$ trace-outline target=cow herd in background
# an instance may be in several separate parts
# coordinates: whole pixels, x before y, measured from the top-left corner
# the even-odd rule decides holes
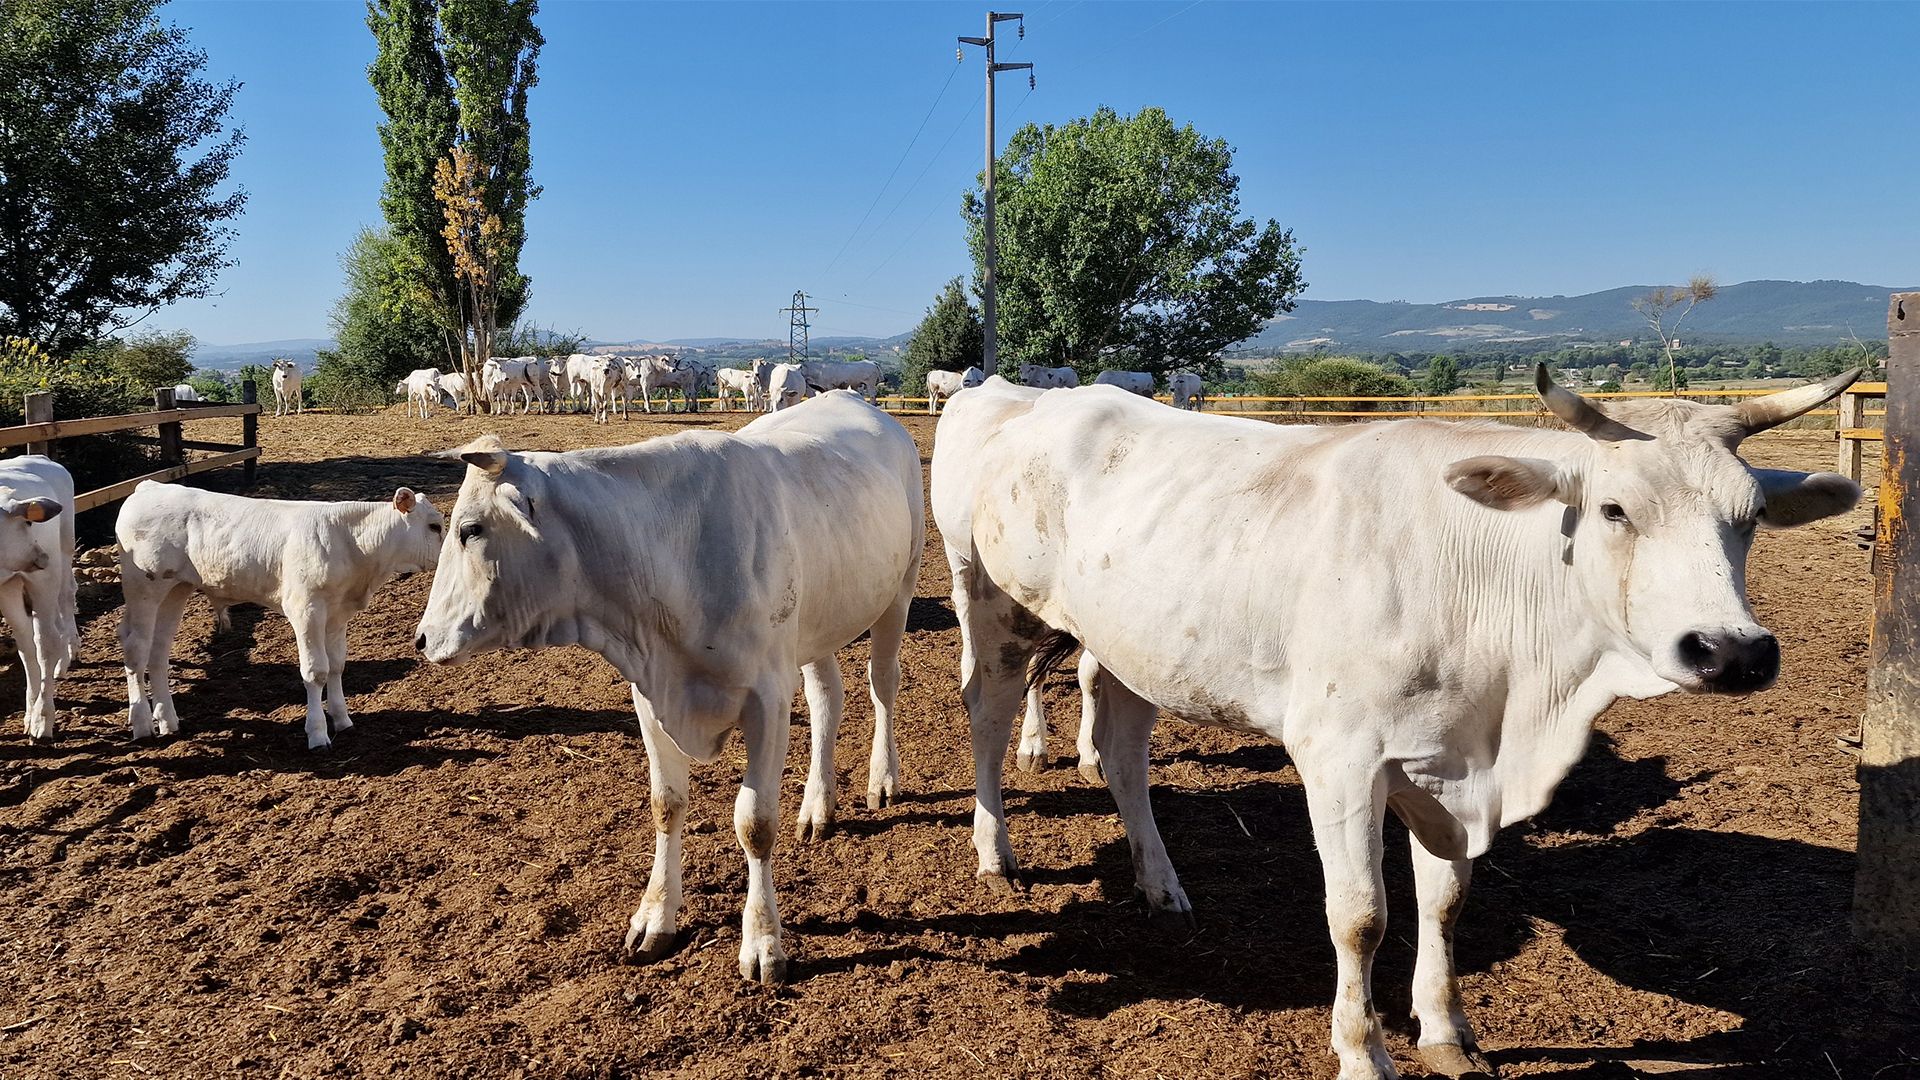
[[[383,502],[323,503],[244,498],[145,482],[117,518],[129,724],[135,739],[182,730],[169,687],[170,648],[189,597],[270,607],[293,623],[311,749],[352,727],[342,687],[348,620],[396,575],[435,572],[414,645],[429,663],[456,663],[493,651],[581,645],[607,659],[629,683],[649,761],[657,845],[643,902],[628,922],[627,951],[642,962],[666,955],[677,941],[690,762],[717,760],[738,729],[747,752],[734,826],[749,868],[738,966],[744,978],[777,984],[787,973],[771,867],[793,695],[805,690],[813,750],[795,836],[822,839],[838,813],[833,748],[845,697],[836,652],[865,634],[875,723],[866,792],[870,809],[899,800],[901,775],[893,731],[900,653],[931,506],[949,564],[976,783],[973,837],[980,880],[1003,889],[1020,881],[1000,781],[1024,687],[1031,707],[1018,764],[1043,763],[1045,732],[1032,730],[1037,678],[1080,648],[1081,771],[1109,786],[1131,845],[1136,886],[1154,920],[1185,926],[1193,917],[1148,802],[1148,734],[1160,714],[1283,742],[1304,786],[1338,965],[1331,1034],[1343,1079],[1394,1077],[1372,1001],[1371,966],[1386,931],[1382,823],[1391,812],[1409,827],[1418,938],[1412,995],[1421,1061],[1440,1076],[1487,1075],[1453,971],[1453,932],[1474,864],[1500,828],[1541,812],[1612,700],[1672,692],[1750,694],[1777,678],[1781,647],[1748,606],[1743,572],[1756,527],[1788,528],[1851,510],[1861,489],[1842,475],[1751,468],[1736,453],[1742,439],[1805,413],[1842,392],[1859,372],[1728,406],[1667,399],[1601,407],[1535,373],[1542,404],[1570,430],[1522,429],[1415,420],[1337,427],[1274,425],[1156,408],[1105,376],[1086,389],[1043,389],[957,372],[935,436],[927,493],[913,437],[871,402],[876,374],[851,365],[769,365],[766,384],[733,382],[774,409],[735,432],[687,431],[616,449],[516,453],[489,434],[457,451],[469,469],[447,516],[405,487]],[[72,477],[47,457],[0,461],[0,612],[12,626],[26,679],[28,735],[55,736],[54,686],[77,652]],[[561,368],[571,393],[619,397],[624,358],[571,356]],[[444,384],[423,371],[403,384],[410,402]],[[637,365],[645,397],[669,370]]]

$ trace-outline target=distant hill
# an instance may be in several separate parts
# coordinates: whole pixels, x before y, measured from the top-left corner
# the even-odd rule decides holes
[[[1239,348],[1300,351],[1318,348],[1366,353],[1429,351],[1650,337],[1650,329],[1629,304],[1654,286],[1630,286],[1572,297],[1481,296],[1437,304],[1351,300],[1339,301],[1301,300],[1292,314],[1280,317]],[[1796,282],[1759,280],[1721,287],[1718,296],[1695,309],[1676,334],[1680,339],[1735,343],[1828,344],[1847,340],[1850,331],[1864,341],[1884,338],[1888,295],[1903,289],[1841,281]]]
[[[291,358],[299,362],[304,370],[311,370],[317,361],[316,354],[318,350],[335,348],[335,343],[330,339],[289,339],[285,340],[227,345],[196,344],[191,360],[198,367],[226,370],[236,370],[250,363],[265,364],[276,358]]]

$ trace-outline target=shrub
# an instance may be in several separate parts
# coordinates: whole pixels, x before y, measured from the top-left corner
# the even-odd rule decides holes
[[[365,368],[345,360],[340,353],[322,350],[314,371],[303,379],[303,396],[313,405],[345,413],[366,412],[384,408],[393,402],[393,382],[387,380],[382,372]]]
[[[0,338],[0,425],[24,424],[24,395],[41,391],[52,391],[55,420],[122,414],[150,409],[152,403],[102,352],[84,352],[67,361],[58,361],[24,338]],[[152,452],[128,438],[128,433],[108,433],[60,440],[51,447],[52,455],[73,474],[77,492],[84,492],[151,471],[155,467]],[[81,532],[88,541],[99,541],[111,528],[111,515],[93,515],[98,521],[82,519]],[[24,454],[24,447],[7,452]]]
[[[1387,372],[1375,364],[1349,357],[1315,357],[1291,357],[1274,370],[1249,375],[1248,386],[1254,394],[1263,396],[1366,397],[1410,396],[1415,388],[1406,378]],[[1376,403],[1356,402],[1342,408],[1354,411],[1372,411]]]

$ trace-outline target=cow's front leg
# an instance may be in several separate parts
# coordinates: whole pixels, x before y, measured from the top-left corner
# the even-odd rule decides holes
[[[1384,1046],[1382,1028],[1371,997],[1371,967],[1387,926],[1386,899],[1382,876],[1382,834],[1387,784],[1375,761],[1327,759],[1317,755],[1297,763],[1306,788],[1310,816],[1325,878],[1325,906],[1337,963],[1337,986],[1331,1022],[1333,1048],[1340,1060],[1340,1080],[1382,1080],[1398,1076]],[[1118,764],[1110,759],[1105,764],[1110,777]]]
[[[660,727],[651,707],[635,686],[632,695],[645,746],[650,776],[652,814],[656,825],[656,843],[654,857],[643,902],[631,918],[625,941],[626,954],[633,962],[648,963],[665,956],[674,947],[677,931],[677,918],[682,902],[682,839],[688,803],[690,761]]]
[[[311,604],[288,605],[289,620],[292,624],[297,646],[300,671],[306,692],[306,710],[305,731],[308,750],[326,749],[331,746],[323,705],[323,695],[328,676],[327,626],[324,614]]]
[[[793,688],[789,682],[782,687],[765,686],[749,695],[740,724],[746,747],[746,771],[735,809],[735,829],[747,861],[748,891],[743,917],[739,967],[743,978],[774,986],[785,981],[787,958],[782,945],[770,858],[778,836],[779,784],[788,746]]]
[[[1183,930],[1193,926],[1192,908],[1172,866],[1153,815],[1149,798],[1149,736],[1156,717],[1156,707],[1107,675],[1095,696],[1099,710],[1094,735],[1100,747],[1108,787],[1124,824],[1131,850],[1137,888],[1148,905],[1150,919],[1155,923]]]
[[[1048,725],[1041,688],[1045,673],[1029,673],[1031,683],[1026,694],[1026,706],[1016,756],[1016,766],[1022,771],[1031,773],[1044,770],[1047,764],[1047,751]]]
[[[802,667],[803,683],[809,714],[811,753],[809,772],[795,830],[795,839],[804,842],[824,840],[833,824],[837,803],[837,779],[834,759],[838,731],[843,713],[845,695],[843,681],[835,658],[830,654],[825,658]]]
[[[12,629],[24,676],[26,695],[24,716],[27,736],[36,739],[52,738],[52,731],[41,732],[39,725],[40,701],[44,693],[43,682],[44,674],[41,661],[44,651],[35,640],[35,628],[27,611],[24,582],[17,577],[0,584],[0,613]]]
[[[343,684],[343,675],[348,649],[347,620],[344,614],[336,614],[329,624],[327,646],[329,667],[325,706],[335,734],[351,729],[353,725],[349,715]]]
[[[1468,859],[1449,860],[1433,855],[1410,833],[1410,842],[1419,914],[1417,956],[1413,984],[1413,1011],[1421,1026],[1417,1049],[1421,1062],[1433,1073],[1452,1078],[1497,1076],[1496,1071],[1480,1052],[1462,1004],[1453,961],[1454,928],[1471,882],[1472,861]]]

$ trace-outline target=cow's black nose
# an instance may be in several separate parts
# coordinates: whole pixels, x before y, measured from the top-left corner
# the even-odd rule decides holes
[[[427,644],[425,633],[421,633],[416,636],[415,642],[416,650],[421,652],[425,651]]]
[[[1697,630],[1684,633],[1678,644],[1679,657],[1700,676],[1707,690],[1722,693],[1746,693],[1762,689],[1771,684],[1778,675],[1780,655],[1778,641],[1771,633],[1764,631],[1752,634],[1715,630]]]

